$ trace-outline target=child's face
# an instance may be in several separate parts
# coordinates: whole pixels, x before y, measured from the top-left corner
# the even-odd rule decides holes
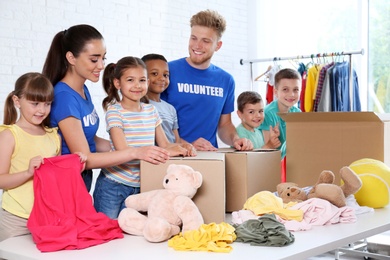
[[[263,102],[258,102],[260,103],[252,104],[246,104],[242,112],[241,111],[237,111],[239,118],[240,118],[243,125],[246,129],[251,130],[260,126],[264,119],[264,107]]]
[[[114,83],[115,87],[121,91],[122,97],[122,102],[131,101],[135,102],[139,102],[142,97],[146,95],[148,82],[147,77],[146,71],[143,67],[139,66],[135,68],[130,68],[125,70],[120,78],[121,79],[114,79]]]
[[[296,104],[299,100],[300,96],[301,81],[298,79],[281,79],[278,84],[277,88],[275,88],[275,95],[278,100],[279,104],[280,105],[286,108],[289,108]]]
[[[155,94],[159,94],[163,92],[168,86],[170,81],[169,80],[169,70],[167,62],[166,62],[162,60],[155,59],[157,60],[150,60],[146,62],[148,78],[149,79],[149,83],[148,92],[151,92]]]
[[[47,102],[31,101],[24,98],[19,98],[15,96],[13,98],[15,106],[19,108],[20,110],[21,119],[25,120],[29,123],[33,125],[40,125],[49,114],[51,109],[51,103],[53,103],[49,101]]]

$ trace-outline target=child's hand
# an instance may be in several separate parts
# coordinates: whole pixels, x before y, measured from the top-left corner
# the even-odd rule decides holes
[[[280,142],[279,138],[275,137],[276,138],[270,138],[269,142],[268,142],[271,148],[274,149],[279,148],[281,146],[281,142]]]
[[[274,127],[270,126],[270,137],[273,133],[276,137],[279,137],[280,133],[279,126],[279,121]]]
[[[234,140],[233,147],[237,150],[244,151],[248,151],[253,150],[253,144],[249,139],[245,138],[241,138]]]
[[[41,164],[44,164],[44,161],[42,156],[37,156],[30,159],[29,166],[27,171],[28,175],[33,176],[36,168],[37,170]]]
[[[80,162],[83,163],[83,167],[81,171],[84,171],[85,169],[85,163],[87,160],[87,156],[81,152],[76,152],[73,154],[77,154],[80,158]]]
[[[169,152],[170,156],[189,156],[189,151],[181,145],[177,143],[170,143],[166,148]]]
[[[279,123],[274,127],[270,126],[269,137],[268,146],[272,148],[277,148],[281,146],[281,143],[279,139],[280,132],[279,129]]]
[[[77,152],[73,153],[76,154],[80,157],[80,161],[83,163],[87,161],[87,156],[81,152]]]
[[[155,164],[165,163],[169,158],[169,153],[166,149],[156,146],[146,146],[142,147],[132,148],[135,153],[135,158],[146,161],[150,163]]]

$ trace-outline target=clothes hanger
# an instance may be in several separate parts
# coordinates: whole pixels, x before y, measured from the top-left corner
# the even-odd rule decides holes
[[[297,70],[299,66],[299,64],[297,60],[295,59],[289,59],[288,62]]]
[[[261,77],[265,76],[272,68],[272,65],[269,65],[266,71],[260,75],[255,78],[254,81],[258,81]]]
[[[314,58],[314,54],[311,54],[310,56],[311,60],[309,60],[309,62],[305,64],[305,65],[307,69],[307,70],[313,66],[315,65]]]

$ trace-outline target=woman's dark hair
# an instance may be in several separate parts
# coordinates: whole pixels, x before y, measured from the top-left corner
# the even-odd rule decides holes
[[[144,68],[146,71],[146,66],[144,62],[140,58],[128,56],[121,59],[116,63],[111,63],[107,65],[104,71],[102,80],[104,89],[107,94],[107,97],[103,99],[102,106],[105,111],[109,105],[120,101],[119,91],[115,88],[114,83],[114,79],[120,79],[126,69],[140,67]],[[145,95],[141,100],[141,102],[148,103],[148,100]]]
[[[65,76],[68,66],[68,62],[66,58],[66,54],[69,50],[74,56],[74,57],[78,57],[83,50],[84,50],[85,46],[89,41],[99,39],[103,39],[103,37],[99,31],[93,27],[89,25],[83,24],[73,26],[66,30],[58,32],[54,37],[47,55],[43,68],[42,73],[49,78],[50,82],[54,85],[58,82]]]
[[[14,90],[10,92],[5,101],[4,110],[4,116],[3,123],[7,125],[15,124],[17,120],[18,114],[13,101],[13,96],[17,96],[19,99],[24,98],[30,101],[45,102],[49,102],[53,101],[54,97],[54,89],[49,79],[40,73],[35,72],[32,72],[21,75],[16,81]],[[50,120],[47,116],[44,121],[41,123],[42,127],[50,127]]]

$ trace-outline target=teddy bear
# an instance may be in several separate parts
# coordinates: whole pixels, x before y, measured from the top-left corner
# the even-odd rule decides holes
[[[192,199],[201,185],[203,180],[201,173],[186,165],[176,164],[172,164],[168,166],[166,174],[163,179],[163,185],[164,189],[159,189],[128,196],[125,201],[126,208],[121,211],[118,217],[118,223],[121,229],[126,233],[133,235],[143,236],[148,242],[160,242],[165,241],[176,235],[181,231],[195,230],[199,228],[204,222],[202,215]]]
[[[349,167],[345,166],[340,169],[340,176],[342,183],[341,185],[334,184],[335,176],[333,172],[328,170],[323,170],[320,174],[316,184],[307,192],[295,183],[289,182],[281,183],[277,185],[277,192],[279,197],[281,197],[284,203],[295,202],[301,202],[311,198],[320,198],[328,201],[338,207],[346,206],[346,198],[350,195],[354,194],[359,191],[362,185],[362,182],[358,175]]]

